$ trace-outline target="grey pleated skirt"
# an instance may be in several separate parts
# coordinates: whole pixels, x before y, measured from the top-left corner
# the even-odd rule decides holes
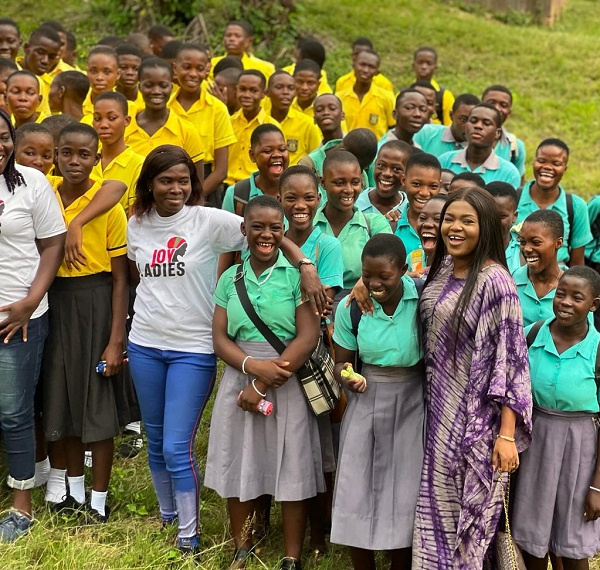
[[[511,526],[514,540],[522,549],[536,557],[544,557],[549,550],[558,556],[575,559],[582,559],[594,556],[600,549],[600,520],[593,522],[584,522],[585,501],[595,468],[598,428],[594,414],[582,412],[566,412],[534,407],[532,444],[521,456],[516,485]]]
[[[95,368],[110,339],[112,304],[112,277],[110,272],[80,277],[56,278],[49,291],[49,333],[45,346],[41,377],[43,385],[43,420],[46,439],[56,441],[68,436],[78,437],[85,443],[100,441],[117,436],[121,427],[130,422],[139,420],[141,416],[127,364],[117,376],[105,377],[96,373]]]
[[[424,403],[423,384],[425,377],[424,367],[420,364],[410,368],[387,368],[365,365],[362,370],[368,384],[363,394],[349,393],[348,403],[342,423],[338,464],[332,516],[331,542],[369,550],[389,550],[410,547],[412,543],[414,516],[419,488],[423,457],[424,423]]]
[[[266,399],[274,403],[274,412],[269,416],[243,411],[237,404],[238,395],[251,381],[250,377],[228,365],[219,386],[212,413],[205,476],[205,486],[214,489],[222,498],[237,498],[241,501],[248,501],[263,495],[272,495],[276,501],[297,501],[307,499],[326,490],[323,472],[321,448],[316,416],[310,411],[298,381],[294,375],[279,389],[268,388]],[[236,342],[245,353],[259,359],[275,358],[279,356],[267,342]]]

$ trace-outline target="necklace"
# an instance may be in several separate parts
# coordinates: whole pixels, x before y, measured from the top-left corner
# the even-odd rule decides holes
[[[270,269],[267,275],[262,282],[261,282],[257,280],[258,284],[259,287],[265,284],[270,278],[273,272],[275,265],[276,264],[273,264]]]

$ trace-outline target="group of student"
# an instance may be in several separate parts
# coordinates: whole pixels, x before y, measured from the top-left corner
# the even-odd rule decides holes
[[[598,459],[598,333],[593,319],[600,303],[598,197],[588,204],[562,187],[570,150],[561,139],[544,139],[535,150],[532,180],[525,183],[526,147],[504,127],[512,109],[512,93],[503,85],[490,85],[482,95],[454,95],[434,80],[438,55],[432,47],[419,48],[414,55],[415,83],[399,92],[379,70],[379,58],[368,38],[358,38],[352,45],[353,70],[338,79],[333,95],[323,68],[326,50],[314,38],[299,41],[294,64],[281,70],[251,54],[252,30],[246,22],[229,22],[222,41],[227,55],[214,57],[205,45],[178,42],[164,25],[125,39],[106,37],[88,53],[85,73],[77,68],[75,38],[58,22],[48,21],[31,33],[19,60],[20,36],[16,22],[0,18],[0,331],[0,425],[4,437],[14,509],[0,521],[0,540],[13,542],[32,526],[31,488],[45,483],[48,507],[102,523],[110,518],[108,495],[115,438],[125,426],[136,435],[144,422],[150,470],[163,526],[178,525],[177,546],[185,554],[201,551],[199,511],[201,479],[193,450],[200,418],[216,383],[217,356],[226,363],[212,411],[204,484],[226,499],[235,551],[230,568],[242,568],[269,530],[271,499],[282,502],[284,549],[281,569],[300,569],[307,522],[313,556],[322,556],[330,542],[348,546],[354,569],[375,569],[375,550],[390,551],[390,568],[480,569],[490,562],[512,472],[511,529],[529,570],[547,567],[549,554],[556,568],[584,569],[600,545],[600,463]],[[295,377],[322,337],[331,334],[336,376],[345,393],[333,416],[314,416]],[[258,329],[257,318],[286,345],[280,353]],[[91,452],[91,494],[85,494],[85,452]],[[260,414],[265,399],[272,404],[272,414]]]

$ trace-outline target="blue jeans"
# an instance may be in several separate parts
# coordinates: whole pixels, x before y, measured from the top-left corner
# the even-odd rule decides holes
[[[28,322],[28,341],[23,343],[22,332],[18,331],[6,345],[0,337],[0,425],[4,437],[9,473],[7,482],[10,487],[21,490],[31,489],[34,485],[35,463],[34,402],[35,389],[39,377],[44,344],[48,331],[48,315],[44,315]]]
[[[137,394],[147,436],[149,465],[162,516],[166,520],[171,520],[177,515],[179,519],[179,538],[187,538],[198,535],[198,513],[201,481],[194,455],[194,441],[202,413],[211,394],[214,385],[216,369],[216,358],[214,354],[196,354],[144,347],[130,342],[128,351],[130,368]]]

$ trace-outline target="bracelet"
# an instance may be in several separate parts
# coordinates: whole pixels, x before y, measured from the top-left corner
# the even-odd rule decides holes
[[[267,394],[265,392],[264,394],[259,391],[255,384],[256,380],[256,378],[252,380],[251,384],[256,393],[262,397],[265,398]]]
[[[242,363],[242,367],[241,368],[242,372],[246,375],[248,375],[248,374],[245,369],[245,365],[248,359],[253,359],[253,357],[249,355],[247,355],[244,359]]]
[[[589,489],[597,492],[600,492],[600,488],[594,487],[595,486],[590,486]]]
[[[503,434],[498,434],[497,437],[506,441],[514,443],[515,442],[515,438],[513,437],[502,435]]]

